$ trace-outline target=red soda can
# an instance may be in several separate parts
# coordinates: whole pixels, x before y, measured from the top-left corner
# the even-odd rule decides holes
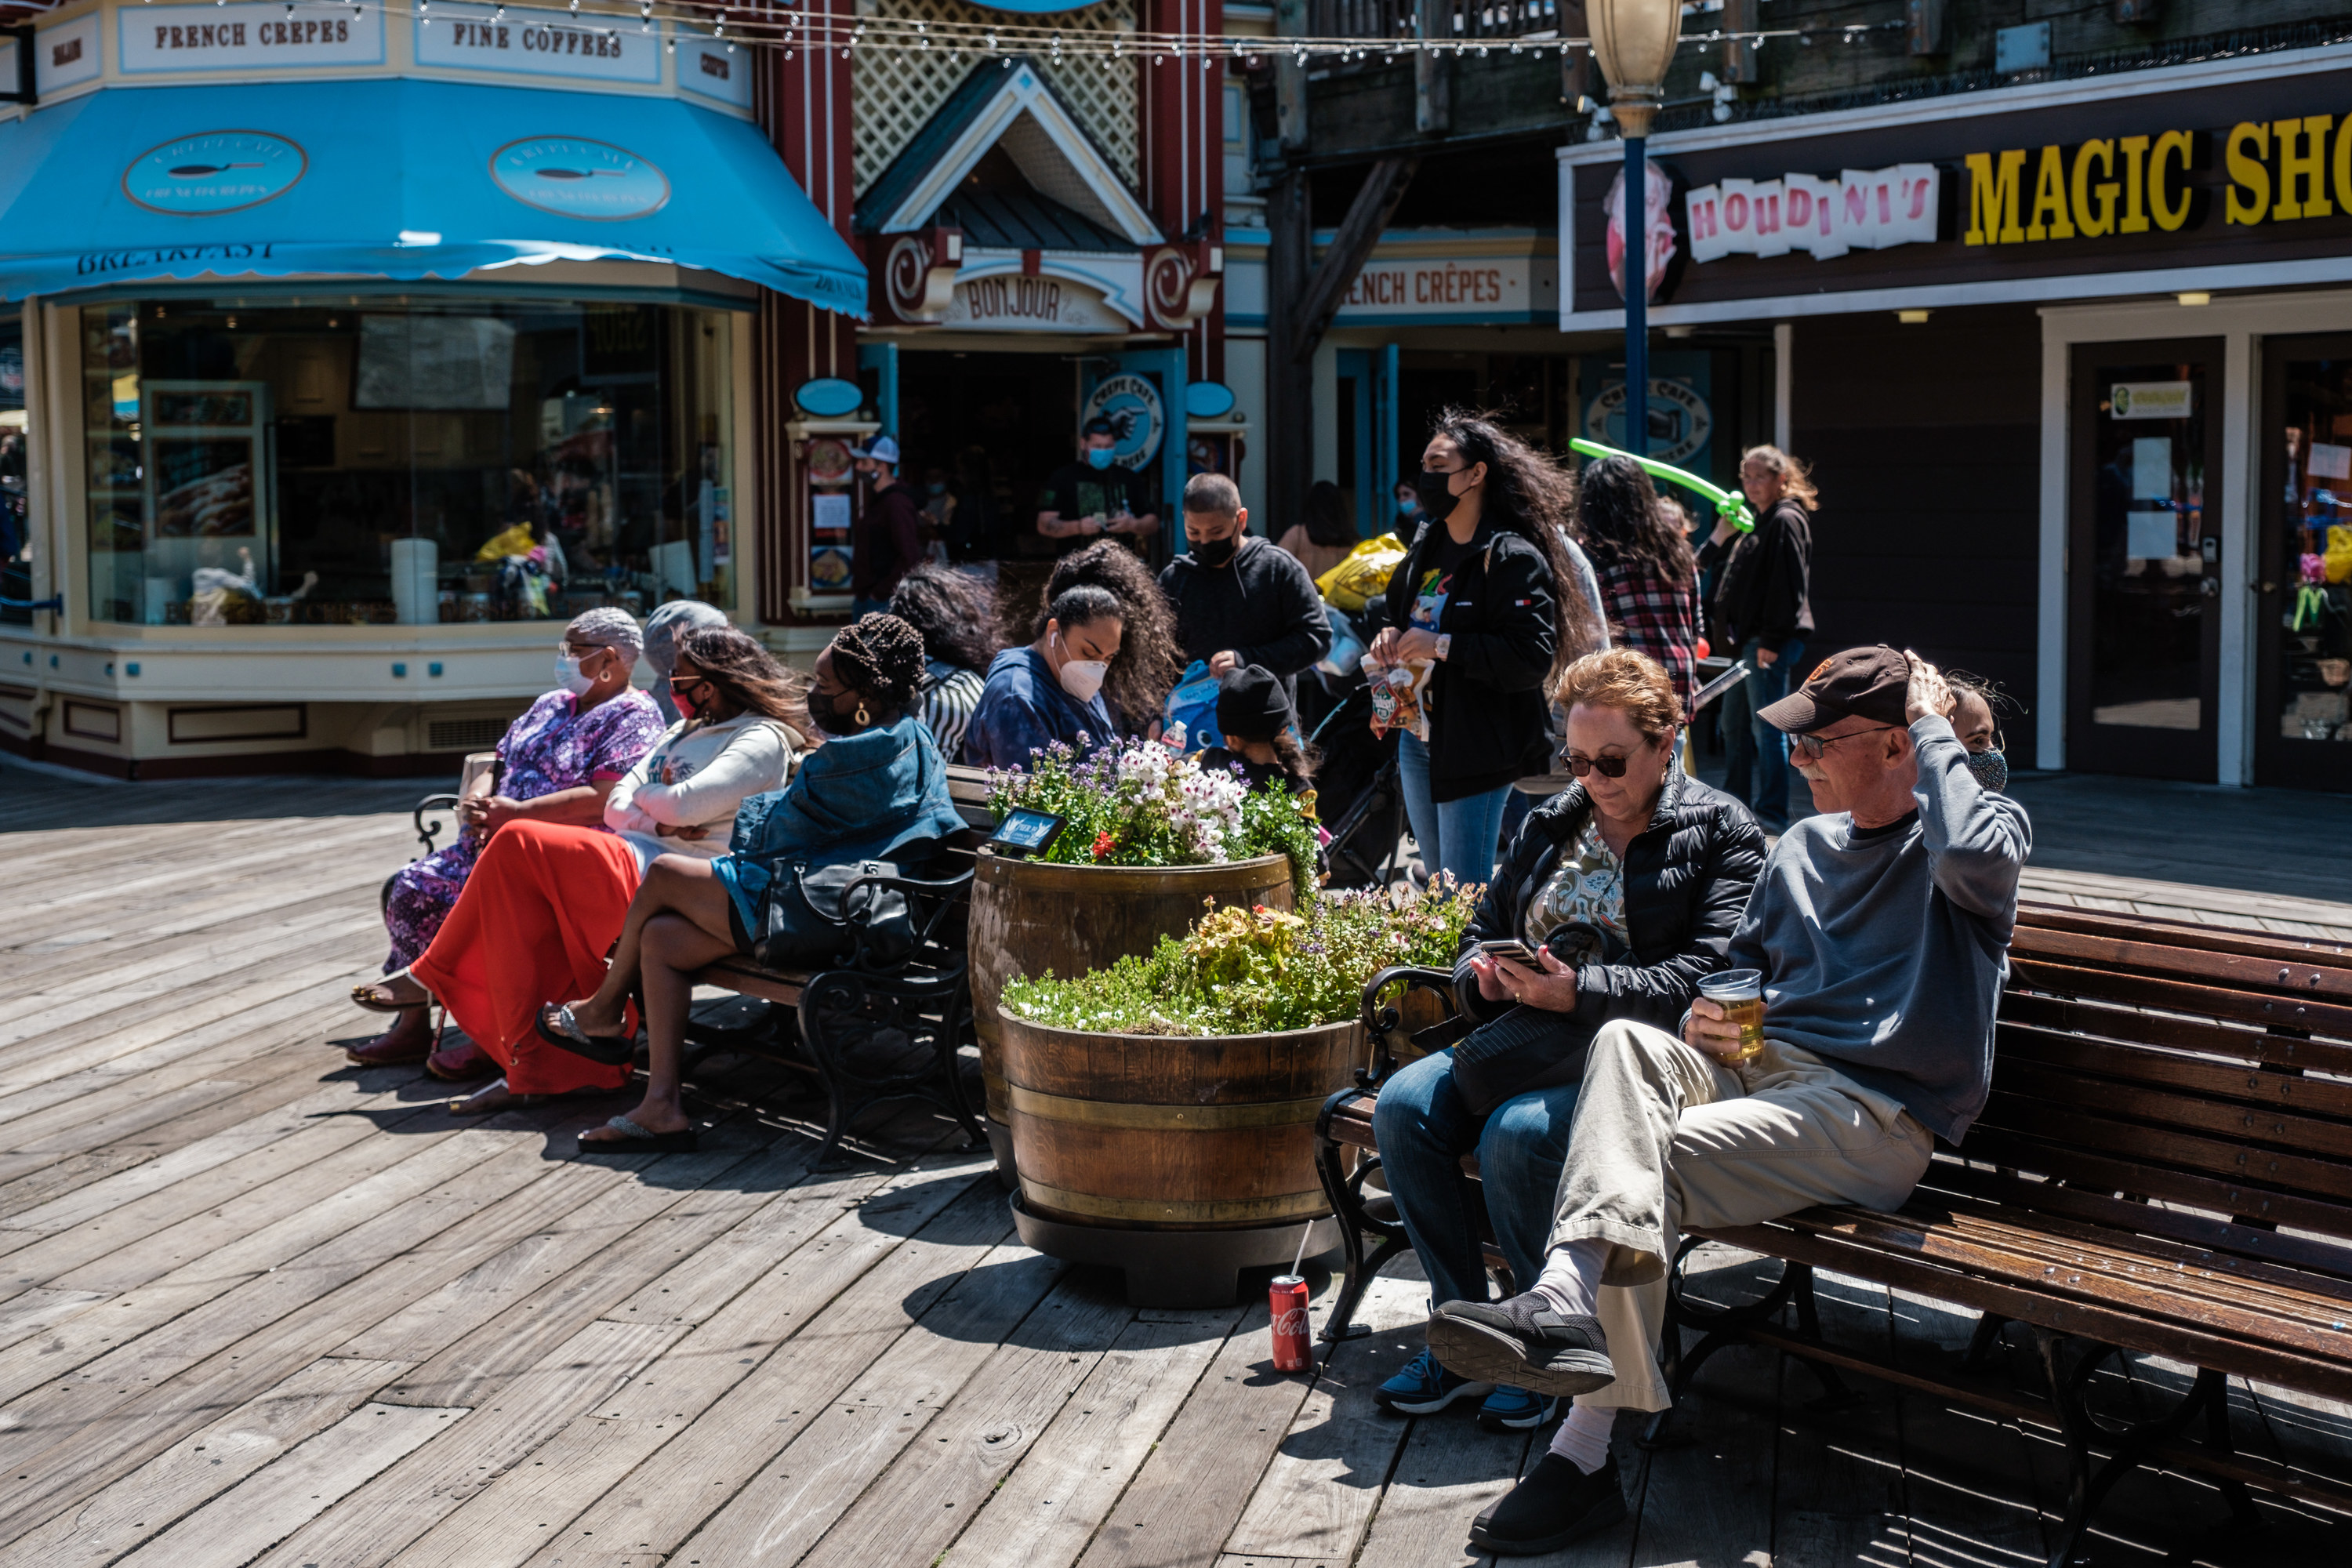
[[[1276,1276],[1270,1282],[1270,1308],[1274,1366],[1278,1372],[1292,1373],[1308,1370],[1311,1364],[1311,1346],[1307,1311],[1309,1294],[1307,1281],[1298,1275]]]

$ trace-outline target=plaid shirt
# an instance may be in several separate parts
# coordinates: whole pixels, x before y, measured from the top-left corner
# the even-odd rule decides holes
[[[1686,711],[1695,683],[1697,600],[1697,580],[1681,585],[1644,573],[1631,563],[1595,564],[1605,611],[1615,642],[1650,656],[1664,667]]]

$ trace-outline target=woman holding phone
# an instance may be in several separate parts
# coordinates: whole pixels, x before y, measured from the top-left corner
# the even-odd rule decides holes
[[[1620,647],[1579,658],[1562,671],[1550,694],[1565,714],[1565,768],[1577,781],[1528,814],[1482,898],[1454,970],[1456,997],[1478,1026],[1455,1047],[1407,1066],[1384,1082],[1374,1110],[1378,1143],[1396,1207],[1430,1280],[1433,1300],[1488,1299],[1475,1202],[1481,1201],[1516,1280],[1532,1280],[1541,1270],[1586,1048],[1601,1025],[1617,1017],[1674,1026],[1707,973],[1720,968],[1766,854],[1763,836],[1740,803],[1684,773],[1675,762],[1682,711],[1667,670],[1645,654]],[[1551,1419],[1554,1403],[1524,1390],[1466,1382],[1424,1352],[1381,1387],[1379,1403],[1399,1415],[1430,1414],[1457,1401],[1481,1399],[1480,1423],[1491,1429],[1529,1429]],[[1475,1189],[1459,1178],[1460,1157],[1475,1151],[1483,1179]]]

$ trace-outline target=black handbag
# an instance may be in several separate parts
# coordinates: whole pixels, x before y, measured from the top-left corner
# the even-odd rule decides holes
[[[906,960],[917,942],[913,910],[903,889],[860,880],[870,878],[898,878],[904,874],[894,862],[868,859],[811,868],[804,862],[776,863],[760,903],[760,927],[753,934],[752,957],[765,967],[791,970],[829,966],[857,954],[868,967],[887,968]]]

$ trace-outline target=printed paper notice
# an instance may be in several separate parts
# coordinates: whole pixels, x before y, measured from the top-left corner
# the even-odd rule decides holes
[[[2177,552],[2178,528],[2175,514],[2168,510],[2133,510],[2127,514],[2126,554],[2131,557],[2155,559],[2170,557]]]
[[[840,531],[845,532],[852,525],[852,510],[850,497],[845,493],[822,494],[813,496],[813,527],[818,531]]]
[[[2172,479],[2171,442],[2168,437],[2136,438],[2132,444],[2132,500],[2169,501],[2173,496]]]
[[[2307,468],[2308,477],[2341,479],[2352,479],[2352,447],[2315,442],[2311,447]]]

